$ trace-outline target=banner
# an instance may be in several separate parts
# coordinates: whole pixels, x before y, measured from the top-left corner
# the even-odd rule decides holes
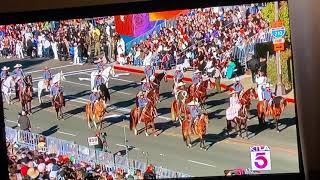
[[[98,145],[98,137],[89,137],[88,140],[89,147],[90,146]]]
[[[140,14],[134,14],[133,17],[132,21],[134,30],[134,36],[137,37],[143,34],[151,29],[155,26],[156,22],[153,22],[149,21],[149,14],[147,13],[142,13]]]
[[[115,28],[117,33],[121,35],[128,36],[132,36],[134,35],[134,31],[132,21],[133,15],[121,15],[119,16],[115,16]]]
[[[174,11],[169,11],[155,12],[149,13],[149,17],[150,21],[163,20],[173,19],[174,18],[180,15],[184,15],[190,12],[188,11],[190,10],[172,10]]]

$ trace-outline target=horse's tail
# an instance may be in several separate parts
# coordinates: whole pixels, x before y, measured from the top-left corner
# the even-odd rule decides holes
[[[185,132],[189,130],[185,129],[186,128],[184,122],[184,120],[181,125],[182,135],[183,141],[186,142],[187,140],[187,132]]]
[[[135,116],[134,118],[135,108],[133,108],[130,113],[130,130],[132,130],[134,125],[134,120]]]

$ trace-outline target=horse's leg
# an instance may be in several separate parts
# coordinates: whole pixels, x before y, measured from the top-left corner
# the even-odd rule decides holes
[[[97,129],[96,119],[94,117],[93,122],[96,129]]]
[[[278,122],[279,119],[277,118],[274,119],[275,121],[277,132],[278,133],[280,133]]]
[[[187,138],[188,144],[188,148],[191,148],[192,147],[191,140],[190,133],[188,133]]]
[[[153,131],[154,136],[156,137],[157,136],[156,132],[155,123],[153,121],[151,124]]]
[[[57,108],[55,108],[56,114],[56,119],[59,120],[59,109]]]

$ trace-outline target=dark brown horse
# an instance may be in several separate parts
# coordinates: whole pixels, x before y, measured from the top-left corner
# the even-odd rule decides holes
[[[65,100],[63,94],[63,92],[59,92],[56,96],[53,97],[54,109],[55,107],[56,115],[56,119],[58,120],[63,119],[63,108],[61,107],[65,107]]]
[[[245,131],[247,139],[248,137],[248,129],[247,127],[248,113],[246,105],[244,104],[245,105],[241,105],[241,107],[238,113],[238,117],[237,115],[233,120],[227,120],[227,133],[229,136],[229,130],[232,129],[232,123],[233,123],[235,128],[238,133],[238,136],[242,137],[240,138],[245,138],[242,135],[243,130]]]
[[[245,105],[246,109],[249,111],[251,104],[252,99],[256,99],[258,98],[258,94],[256,92],[254,88],[250,88],[244,92],[239,99],[240,103],[243,105]]]
[[[156,74],[155,75],[155,80],[154,78],[153,83],[157,84],[151,88],[156,90],[157,100],[158,101],[160,101],[160,85],[162,80],[165,80],[163,81],[167,82],[167,76],[166,71],[163,71],[163,72]],[[140,80],[142,81],[147,78],[145,77]]]
[[[33,85],[32,81],[32,77],[29,73],[24,79],[25,84],[25,88],[22,90],[21,95],[21,102],[22,110],[26,111],[27,113],[32,114],[32,110],[31,112],[32,107],[31,102],[32,102],[33,94],[33,89],[32,85]]]
[[[203,113],[200,117],[198,121],[194,123],[193,127],[192,125],[193,131],[199,138],[200,140],[200,148],[204,150],[208,150],[205,147],[205,138],[207,125],[209,121],[209,118],[207,113]],[[192,133],[189,127],[190,119],[191,117],[189,113],[184,120],[182,122],[182,133],[183,139],[186,143],[186,145],[188,148],[192,147],[191,140],[191,135]]]
[[[207,98],[207,89],[209,84],[208,81],[210,80],[205,80],[200,83],[199,87],[198,87],[194,84],[190,85],[188,89],[188,93],[190,97],[191,96],[194,100],[197,99],[203,109]]]
[[[149,127],[150,125],[153,130],[154,137],[155,136],[157,136],[154,122],[155,121],[156,113],[156,109],[155,105],[156,101],[155,89],[154,89],[150,91],[147,96],[149,100],[149,101],[142,112],[140,116],[141,116],[141,122],[144,122],[145,126],[145,135],[149,137],[148,130]],[[131,110],[130,115],[130,130],[134,130],[134,134],[136,135],[138,134],[137,127],[138,122],[139,118],[138,116],[139,114],[139,110],[138,106],[136,106]]]
[[[278,96],[273,98],[271,106],[268,107],[267,112],[266,110],[264,101],[259,101],[257,105],[258,116],[259,124],[264,124],[265,122],[265,120],[268,116],[273,118],[274,122],[275,121],[277,132],[280,132],[278,125],[278,120],[279,122],[282,113],[287,105],[287,103],[286,99],[280,96]]]

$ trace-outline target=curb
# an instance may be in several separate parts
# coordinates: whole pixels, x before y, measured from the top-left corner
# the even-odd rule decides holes
[[[144,71],[140,69],[124,67],[125,66],[114,65],[114,69],[118,70],[123,71],[139,74],[144,74]],[[231,90],[234,89],[228,86],[228,85],[220,83],[222,84],[220,85],[222,89],[227,90]],[[286,98],[287,102],[288,103],[296,104],[294,103],[296,103],[295,99],[290,98]],[[183,81],[188,82],[192,82],[192,79],[188,77],[184,77],[183,80]],[[173,75],[168,74],[167,77],[167,79],[173,79]],[[154,73],[157,74],[159,73]]]

